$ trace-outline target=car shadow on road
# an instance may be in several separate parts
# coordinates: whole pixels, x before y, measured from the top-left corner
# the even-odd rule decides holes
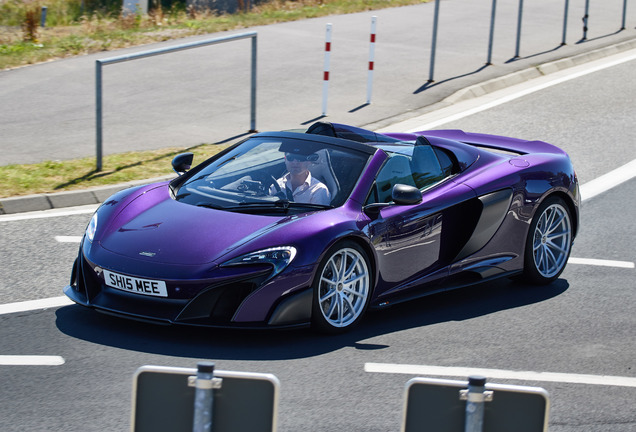
[[[280,360],[306,358],[331,352],[346,347],[362,350],[375,350],[387,348],[387,345],[364,341],[383,335],[417,328],[425,332],[428,326],[451,321],[464,321],[510,309],[519,308],[551,299],[564,293],[570,286],[566,280],[560,279],[547,286],[533,286],[504,280],[482,285],[429,296],[383,310],[369,313],[359,326],[348,333],[337,335],[327,335],[317,334],[308,329],[286,330],[228,330],[156,325],[109,316],[75,305],[64,307],[57,310],[56,325],[61,332],[71,337],[107,346],[128,350],[175,357],[243,360]]]

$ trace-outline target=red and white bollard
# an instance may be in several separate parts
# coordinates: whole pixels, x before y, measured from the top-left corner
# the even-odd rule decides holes
[[[376,30],[377,16],[373,16],[371,22],[370,48],[369,49],[368,75],[367,90],[367,104],[371,103],[373,78],[374,64],[375,52]]]
[[[328,23],[326,27],[326,32],[325,53],[324,57],[323,80],[323,91],[322,112],[322,116],[327,115],[327,101],[328,97],[329,77],[330,62],[331,42],[332,24]]]

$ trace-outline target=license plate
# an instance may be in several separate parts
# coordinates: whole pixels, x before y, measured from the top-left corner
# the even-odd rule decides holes
[[[104,279],[106,285],[119,290],[150,296],[164,297],[168,297],[166,285],[164,281],[146,279],[136,278],[104,270]]]

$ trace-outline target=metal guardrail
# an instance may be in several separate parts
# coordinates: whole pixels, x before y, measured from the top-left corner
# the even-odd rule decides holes
[[[435,0],[435,5],[433,23],[432,43],[428,83],[434,82],[434,75],[436,52],[438,25],[440,10],[440,0]],[[486,65],[492,65],[492,55],[493,49],[497,0],[492,0],[491,15],[488,50]],[[520,59],[521,35],[523,16],[524,0],[518,0],[517,28],[514,59]],[[561,45],[566,45],[566,40],[568,20],[569,6],[570,0],[564,0],[564,8],[562,38]],[[583,26],[583,34],[580,42],[587,40],[590,0],[585,0],[585,12],[582,18]],[[623,0],[621,26],[619,31],[626,30],[627,0]]]
[[[102,70],[103,66],[111,64],[119,63],[180,51],[249,38],[251,39],[251,69],[250,124],[249,132],[256,132],[256,81],[257,59],[257,32],[248,32],[244,33],[173,46],[126,55],[97,60],[96,61],[96,170],[101,172],[102,168],[103,142],[103,121]]]

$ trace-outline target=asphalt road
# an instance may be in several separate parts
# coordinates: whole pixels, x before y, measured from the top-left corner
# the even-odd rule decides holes
[[[626,29],[620,32],[623,0],[590,3],[587,39],[582,41],[584,2],[569,2],[566,45],[561,47],[564,11],[563,2],[536,0],[524,4],[520,57],[515,60],[518,2],[497,2],[492,65],[486,68],[492,0],[444,0],[440,7],[433,83],[429,83],[432,52],[434,2],[419,5],[250,28],[258,32],[257,129],[261,131],[288,129],[306,126],[321,116],[325,35],[326,23],[333,23],[328,106],[328,120],[360,126],[384,121],[397,115],[412,115],[469,85],[634,38],[634,8],[628,8]],[[239,41],[103,67],[104,154],[169,147],[185,148],[203,143],[220,142],[245,134],[249,127],[249,41]],[[95,60],[243,32],[239,30],[56,61],[0,72],[0,165],[95,156]],[[370,23],[373,15],[378,17],[372,104],[366,105]]]
[[[494,382],[544,387],[551,394],[550,432],[589,431],[627,432],[636,429],[635,395],[636,359],[636,293],[633,288],[635,253],[636,178],[582,203],[582,229],[572,252],[573,260],[556,283],[543,288],[504,281],[429,297],[373,314],[355,331],[338,337],[321,337],[308,332],[250,332],[195,330],[153,326],[108,317],[74,306],[0,315],[1,355],[61,355],[66,363],[58,366],[0,366],[0,430],[120,431],[129,428],[132,375],[142,364],[195,367],[198,360],[214,360],[222,370],[274,373],[282,383],[279,411],[279,431],[397,431],[401,423],[404,385],[415,374],[365,372],[365,364],[424,365],[559,373],[560,381],[498,379]],[[633,129],[634,60],[554,86],[440,127],[544,139],[560,145],[571,154],[583,184],[635,159]],[[91,213],[42,219],[12,220],[0,216],[0,297],[4,303],[59,296],[68,279],[77,247],[72,236],[81,236]],[[606,385],[572,384],[571,378],[582,374],[601,377]],[[598,259],[609,266],[581,264],[581,259]],[[606,377],[623,377],[610,384]]]

